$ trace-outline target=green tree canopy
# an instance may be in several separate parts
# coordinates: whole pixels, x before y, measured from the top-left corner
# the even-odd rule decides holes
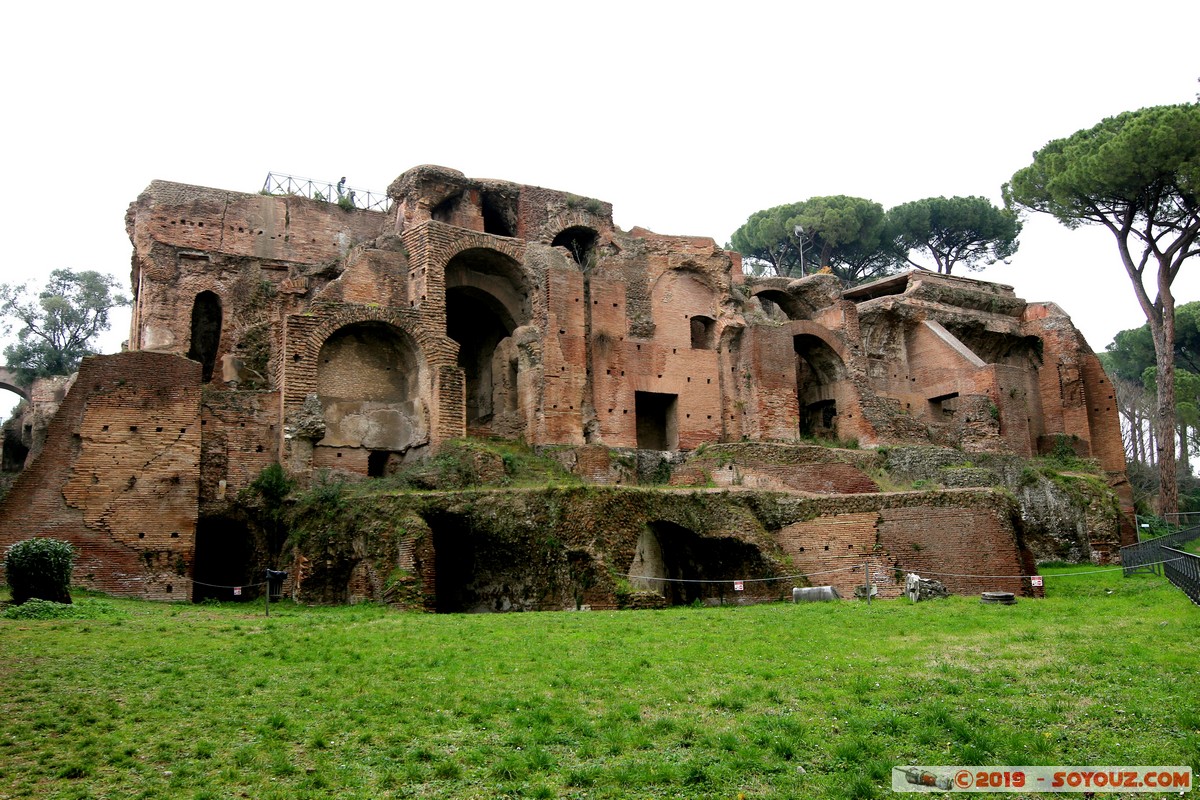
[[[837,275],[848,282],[855,282],[886,273],[896,264],[896,254],[886,236],[886,217],[882,205],[863,198],[839,195],[812,198],[804,202],[794,220],[812,242],[820,268],[828,267]]]
[[[1018,247],[1017,237],[1023,225],[1014,213],[997,207],[984,197],[940,197],[911,201],[888,210],[888,223],[897,248],[907,262],[920,268],[928,268],[911,257],[914,252],[932,259],[938,273],[949,274],[958,263],[969,269],[980,269],[984,266],[1011,257]]]
[[[1148,323],[1139,327],[1118,332],[1103,353],[1099,354],[1105,368],[1112,376],[1136,383],[1142,383],[1147,369],[1156,369],[1156,357],[1152,335]],[[1176,306],[1176,326],[1175,351],[1176,367],[1200,375],[1200,300]]]
[[[27,384],[36,377],[69,374],[76,370],[82,357],[94,353],[93,342],[96,336],[109,328],[109,310],[129,304],[129,300],[115,291],[119,288],[115,278],[95,271],[76,271],[60,269],[52,272],[44,288],[33,298],[28,284],[0,286],[0,326],[7,335],[17,326],[17,341],[5,347],[4,353],[8,368]]]
[[[819,197],[756,212],[732,236],[732,246],[746,257],[766,263],[778,275],[799,276],[816,272],[826,267],[845,281],[854,282],[884,274],[896,265],[897,255],[887,234],[886,216],[881,205],[863,198],[838,195]]]
[[[800,242],[794,235],[794,224],[789,223],[798,213],[801,203],[792,203],[754,212],[743,225],[734,232],[731,239],[732,248],[748,258],[766,264],[778,276],[801,276],[805,273],[801,264]]]
[[[1153,341],[1148,324],[1137,328],[1118,332],[1105,351],[1099,355],[1105,369],[1111,376],[1135,383],[1141,383],[1143,374],[1147,368],[1152,368],[1157,364]]]
[[[1177,510],[1174,428],[1175,418],[1175,300],[1170,287],[1186,260],[1200,253],[1200,103],[1147,108],[1107,118],[1094,127],[1048,143],[1033,155],[1033,163],[1015,173],[1003,190],[1007,206],[1051,214],[1070,229],[1086,224],[1102,225],[1114,235],[1120,257],[1148,323],[1155,348],[1158,374],[1157,412],[1160,482],[1160,511],[1167,513]]]

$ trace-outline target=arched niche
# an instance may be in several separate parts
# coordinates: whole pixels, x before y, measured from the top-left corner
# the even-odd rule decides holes
[[[466,379],[466,421],[468,426],[487,425],[495,413],[518,407],[516,392],[517,354],[510,338],[516,328],[529,322],[529,286],[520,264],[505,254],[484,248],[472,248],[459,253],[450,260],[445,269],[447,335],[459,344],[458,364],[464,371]]]
[[[316,386],[325,421],[325,434],[319,446],[363,448],[380,453],[401,453],[428,440],[428,423],[423,398],[427,384],[424,361],[414,340],[406,333],[386,323],[366,321],[351,324],[334,331],[321,346],[318,356]]]
[[[598,235],[595,230],[584,226],[571,226],[558,233],[551,242],[552,246],[566,248],[576,263],[585,268],[590,268],[595,252]]]
[[[712,350],[716,348],[717,341],[716,330],[716,322],[713,318],[703,315],[695,315],[690,318],[691,344],[692,349]]]
[[[187,357],[192,360],[197,361],[202,365],[202,381],[207,384],[212,378],[221,336],[223,316],[221,298],[213,291],[202,291],[195,297],[192,308],[190,345]]]

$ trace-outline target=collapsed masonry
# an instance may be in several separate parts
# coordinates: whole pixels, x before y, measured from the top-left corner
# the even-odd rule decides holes
[[[878,445],[934,443],[972,452],[1034,456],[1064,441],[1101,464],[1114,486],[1122,486],[1125,463],[1111,387],[1097,360],[1063,311],[1052,303],[1025,303],[1009,287],[916,271],[845,290],[829,275],[751,280],[743,276],[739,257],[706,238],[618,230],[607,203],[538,187],[469,178],[451,169],[423,165],[401,175],[389,189],[391,211],[360,210],[302,197],[246,194],[156,181],[130,206],[125,223],[134,247],[132,279],[135,300],[128,353],[87,359],[41,442],[19,454],[28,465],[0,508],[0,547],[35,534],[73,540],[82,553],[75,578],[98,589],[164,599],[199,598],[187,579],[216,584],[249,581],[249,569],[283,557],[254,539],[236,498],[266,466],[278,461],[303,480],[325,470],[382,477],[463,436],[508,438],[575,449],[571,463],[593,483],[628,481],[607,455],[615,448],[688,453],[713,442],[789,443],[806,436]],[[872,519],[856,543],[879,556],[888,500],[860,468],[819,458],[792,469],[750,459],[747,474],[760,488],[829,495],[863,494],[854,507]],[[1024,576],[1034,569],[1012,513],[996,512],[997,525],[980,525],[959,547],[978,558],[1001,558]],[[841,535],[817,504],[805,517],[763,526],[779,564],[823,565],[808,549],[788,550],[787,525],[808,524],[817,539]],[[597,558],[611,574],[624,574],[662,544],[644,539],[659,521],[648,519]],[[439,539],[429,534],[380,557],[437,593],[436,564],[410,560]],[[884,553],[879,568],[891,572],[919,553],[925,571],[939,558],[914,539],[911,553]],[[317,593],[335,598],[352,596],[350,571]],[[969,509],[976,500],[940,498],[939,505]],[[498,606],[552,607],[508,598]],[[487,583],[473,574],[460,576],[465,586]],[[701,540],[713,531],[686,529]]]

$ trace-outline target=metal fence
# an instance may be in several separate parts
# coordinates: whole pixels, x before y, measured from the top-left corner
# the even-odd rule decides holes
[[[1200,526],[1200,512],[1178,512],[1164,515],[1164,519],[1169,525],[1173,525],[1177,527],[1193,527]]]
[[[333,203],[343,207],[386,212],[391,209],[391,198],[384,193],[370,191],[346,185],[343,179],[337,182],[321,181],[273,172],[268,172],[262,190],[262,194],[300,196],[315,200]]]
[[[1185,546],[1196,539],[1200,539],[1200,525],[1173,533],[1120,548],[1121,563],[1125,577],[1141,570],[1163,575],[1162,566],[1163,561],[1174,556],[1165,552],[1169,548]]]
[[[1164,573],[1171,582],[1186,593],[1194,604],[1200,605],[1200,555],[1195,554],[1171,547],[1165,547],[1161,549],[1167,557],[1162,565]]]

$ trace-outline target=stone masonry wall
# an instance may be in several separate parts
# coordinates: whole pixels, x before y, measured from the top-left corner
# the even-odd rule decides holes
[[[904,571],[914,570],[942,580],[955,592],[970,594],[995,589],[1030,595],[1027,564],[1008,495],[985,490],[811,498],[769,492],[651,491],[615,487],[513,492],[443,492],[430,496],[396,494],[362,497],[332,518],[313,508],[294,538],[310,567],[304,581],[306,599],[341,602],[368,585],[354,575],[388,575],[401,565],[408,606],[439,608],[438,591],[468,591],[491,610],[574,608],[579,601],[594,609],[646,603],[653,598],[630,597],[622,579],[638,562],[638,547],[648,531],[670,526],[687,532],[702,554],[707,546],[713,560],[685,567],[685,577],[758,580],[741,595],[726,585],[708,584],[698,595],[714,603],[789,598],[792,585],[834,584],[848,598],[863,581],[862,564],[868,564],[881,597],[897,597],[902,591]],[[730,573],[724,559],[737,552],[757,554],[737,556],[738,569]]]

